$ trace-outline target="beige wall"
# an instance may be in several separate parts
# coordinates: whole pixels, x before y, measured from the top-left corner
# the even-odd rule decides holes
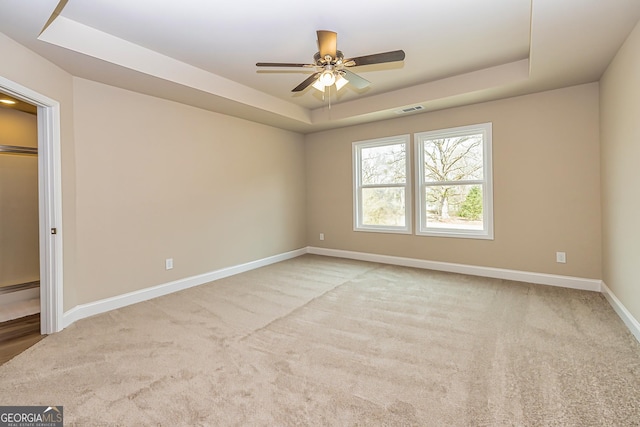
[[[75,241],[76,237],[75,224],[75,168],[73,130],[72,79],[70,75],[58,67],[0,33],[0,51],[6,60],[0,61],[0,76],[59,102],[60,106],[61,162],[63,223],[61,229],[64,247],[64,284],[63,295],[64,309],[69,310],[76,305],[75,257],[76,249]]]
[[[74,77],[74,115],[76,148],[78,253],[77,258],[78,304],[86,303],[294,250],[306,246],[304,147],[302,135],[80,79]],[[165,271],[165,258],[174,258],[174,270]]]
[[[37,156],[5,153],[0,153],[0,287],[30,282],[39,280],[38,203],[38,167]],[[8,108],[0,108],[0,145],[9,145],[31,147],[37,147],[37,116]]]
[[[598,279],[601,275],[600,195],[598,101],[598,83],[418,115],[313,134],[306,137],[306,152],[308,212],[307,236],[310,246],[465,264]],[[493,164],[495,237],[493,241],[360,232],[353,232],[352,169],[352,142],[356,141],[478,123],[493,122]],[[555,263],[555,251],[566,251],[567,264]],[[325,241],[320,241],[318,237],[321,232],[325,234]]]
[[[639,272],[640,248],[640,163],[640,24],[638,24],[606,71],[601,80],[601,148],[603,229],[603,279],[606,284],[636,319],[640,319],[640,276]]]

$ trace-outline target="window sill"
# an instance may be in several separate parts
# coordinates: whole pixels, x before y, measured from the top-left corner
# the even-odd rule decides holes
[[[412,231],[409,229],[394,229],[378,227],[356,227],[353,231],[360,232],[368,232],[381,233],[398,234],[402,234],[411,235]]]
[[[474,239],[487,240],[494,240],[493,233],[481,232],[461,232],[458,230],[440,230],[436,231],[417,231],[416,236],[431,237],[460,238]]]

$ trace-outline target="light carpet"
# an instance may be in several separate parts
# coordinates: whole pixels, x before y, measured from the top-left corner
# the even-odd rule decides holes
[[[324,257],[307,255],[83,320],[45,339],[0,368],[0,405],[63,405],[66,425],[259,426],[369,426],[640,426],[640,346],[599,293]]]

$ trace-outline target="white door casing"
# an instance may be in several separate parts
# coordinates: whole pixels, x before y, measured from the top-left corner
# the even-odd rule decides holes
[[[38,148],[39,228],[40,262],[41,334],[50,334],[62,330],[63,300],[63,283],[62,208],[61,185],[60,128],[60,106],[58,102],[21,85],[0,76],[0,90],[16,98],[37,106]]]

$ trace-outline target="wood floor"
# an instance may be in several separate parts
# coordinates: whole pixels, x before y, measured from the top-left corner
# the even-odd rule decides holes
[[[44,338],[45,336],[40,334],[40,313],[0,323],[0,365],[3,364]]]

